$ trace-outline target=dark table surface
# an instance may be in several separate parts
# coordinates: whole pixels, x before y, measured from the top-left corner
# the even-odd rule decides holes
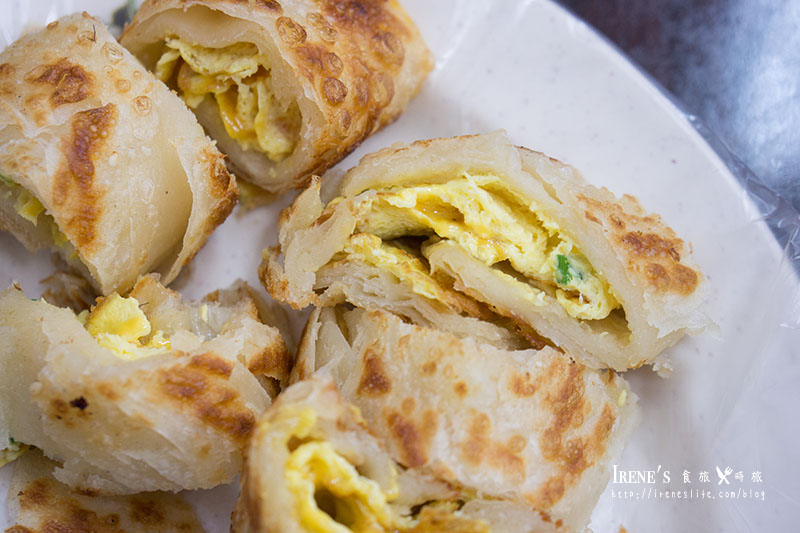
[[[686,112],[697,116],[759,177],[800,211],[800,0],[558,0],[566,7],[600,31],[675,96]]]

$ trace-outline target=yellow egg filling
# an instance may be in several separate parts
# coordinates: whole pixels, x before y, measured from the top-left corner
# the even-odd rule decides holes
[[[0,449],[0,468],[9,463],[15,460],[31,447],[27,445],[16,441],[13,438],[9,438],[7,447],[3,449]]]
[[[272,79],[268,59],[260,53],[253,43],[238,43],[221,48],[211,48],[189,43],[179,38],[170,38],[165,41],[165,50],[156,65],[156,75],[160,80],[177,88],[187,105],[194,109],[209,95],[215,99],[222,121],[228,135],[237,141],[243,149],[264,152],[272,161],[281,161],[293,152],[298,140],[301,124],[301,116],[296,102],[280,103],[272,90]]]
[[[13,208],[19,216],[36,227],[43,227],[54,245],[66,251],[66,257],[77,258],[76,252],[67,238],[60,229],[52,216],[47,213],[46,209],[39,199],[26,189],[7,177],[0,175],[0,191],[13,198]]]
[[[336,452],[328,441],[312,441],[300,445],[291,454],[286,466],[287,485],[295,498],[302,525],[307,532],[361,532],[390,530],[396,521],[387,505],[387,496],[376,482],[360,475],[354,466]]]
[[[169,351],[171,347],[170,341],[164,337],[162,332],[158,331],[151,335],[151,324],[139,306],[139,302],[134,298],[125,298],[115,293],[99,301],[91,311],[83,311],[79,317],[87,330],[97,341],[100,345],[109,350],[122,359],[133,360]]]
[[[620,305],[609,285],[556,223],[510,188],[499,177],[491,175],[472,175],[466,174],[443,183],[391,188],[364,197],[356,206],[357,219],[356,234],[351,239],[344,253],[393,272],[399,279],[410,281],[414,291],[428,297],[436,293],[436,283],[423,263],[411,254],[393,252],[392,240],[404,237],[424,237],[429,243],[442,239],[455,243],[475,258],[490,266],[505,264],[520,276],[512,276],[499,269],[494,269],[495,274],[524,287],[529,300],[543,304],[544,300],[531,293],[549,290],[568,314],[578,319],[591,320],[603,319]],[[424,244],[420,253],[425,254]]]

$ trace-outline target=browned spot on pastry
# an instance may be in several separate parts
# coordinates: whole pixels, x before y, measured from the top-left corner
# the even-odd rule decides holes
[[[598,218],[588,211],[585,211],[585,217],[592,222],[600,224],[601,222]]]
[[[664,224],[658,215],[646,213],[636,198],[625,194],[619,199],[614,198],[609,191],[601,189],[595,193],[597,197],[590,197],[578,193],[577,198],[584,206],[587,218],[592,217],[602,224],[609,239],[626,259],[626,270],[638,276],[654,290],[660,292],[670,292],[683,295],[691,294],[699,286],[701,274],[680,261],[688,256],[690,250],[681,239],[676,236],[673,230]],[[609,200],[598,199],[606,196]]]
[[[524,461],[511,446],[496,442],[491,437],[491,421],[486,413],[478,412],[471,419],[466,440],[461,444],[461,452],[465,462],[474,467],[478,467],[484,463],[495,469],[502,471],[505,475],[515,477],[523,476]],[[519,443],[514,443],[517,447]]]
[[[468,431],[469,435],[462,445],[462,453],[466,461],[474,466],[481,464],[483,460],[490,442],[488,433],[491,428],[491,423],[487,414],[481,412],[477,414],[472,418]]]
[[[393,410],[388,413],[386,419],[391,437],[400,448],[403,464],[410,468],[421,466],[428,461],[428,450],[438,422],[438,416],[435,411],[428,410],[423,413],[422,420],[422,428],[418,427],[411,419],[405,417],[399,412]]]
[[[386,374],[380,356],[373,352],[371,348],[364,353],[364,369],[360,379],[357,391],[360,394],[370,396],[379,396],[384,395],[390,392],[393,387],[389,378]]]
[[[272,12],[282,13],[283,9],[281,5],[278,1],[274,0],[227,0],[230,2],[236,4],[247,4],[248,6],[255,7],[258,9],[265,10]]]
[[[614,226],[620,230],[625,229],[625,222],[616,214],[611,214],[610,216],[609,214],[609,219]]]
[[[352,121],[351,115],[347,109],[343,109],[338,116],[337,124],[341,133],[346,134],[349,129],[351,125]]]
[[[154,526],[165,522],[165,512],[161,505],[147,497],[136,496],[132,498],[131,505],[130,517],[133,522],[150,526]]]
[[[57,173],[54,188],[54,200],[57,206],[65,206],[66,226],[62,228],[76,247],[85,249],[91,246],[97,235],[97,223],[102,212],[100,201],[104,192],[94,184],[95,172],[94,161],[110,133],[113,124],[116,119],[117,111],[115,104],[107,104],[106,106],[83,111],[73,115],[71,123],[72,136],[66,140],[62,149],[66,159],[66,168]]]
[[[119,395],[115,389],[113,384],[107,383],[100,383],[97,387],[98,392],[108,399],[114,401],[118,399]]]
[[[694,270],[682,264],[675,264],[672,268],[673,287],[676,292],[687,295],[692,293],[696,288],[699,283],[699,276]]]
[[[361,106],[365,106],[369,103],[370,99],[370,94],[369,83],[364,77],[355,79],[354,86],[355,102]],[[371,128],[366,128],[365,132],[366,131],[371,131]]]
[[[412,397],[406,397],[401,404],[401,408],[404,413],[409,414],[416,408],[416,400]]]
[[[462,398],[466,396],[468,392],[468,388],[465,382],[462,381],[458,381],[454,386],[454,391],[458,396],[462,397]]]
[[[323,96],[330,105],[339,105],[347,98],[347,88],[338,78],[329,77],[324,80],[322,90],[323,88]]]
[[[569,429],[578,425],[578,420],[584,408],[584,398],[585,384],[583,378],[584,367],[576,363],[564,363],[559,361],[555,361],[550,365],[548,373],[552,376],[558,376],[559,389],[547,395],[544,403],[553,412],[553,419],[542,435],[540,441],[543,457],[550,461],[564,461],[566,452],[564,442],[564,436]]]
[[[278,337],[248,362],[248,370],[255,375],[268,375],[280,380],[285,380],[292,368],[292,358],[283,340]]]
[[[423,374],[428,375],[435,373],[437,369],[437,365],[436,361],[432,360],[423,364],[421,368]]]
[[[73,64],[65,57],[55,63],[48,65],[41,65],[33,70],[25,77],[26,81],[38,84],[47,84],[55,88],[50,95],[50,99],[54,107],[70,103],[75,103],[83,100],[89,96],[93,83],[93,76],[78,65]]]
[[[177,365],[160,371],[160,388],[167,397],[179,402],[204,422],[241,443],[245,441],[254,427],[255,419],[253,414],[240,399],[239,394],[227,384],[215,364],[208,364],[201,359],[197,365],[194,360],[187,366]]]
[[[5,530],[5,533],[33,533],[32,530],[31,530],[26,527],[18,525],[15,525],[10,527]]]
[[[14,66],[8,63],[4,63],[0,64],[0,76],[9,76],[13,74],[15,70]]]
[[[518,397],[528,397],[533,395],[536,391],[536,387],[532,381],[530,373],[526,370],[524,373],[514,374],[511,379],[511,384],[510,389],[513,394]]]
[[[231,375],[233,368],[233,363],[227,360],[222,358],[211,352],[192,356],[189,366],[195,368],[204,370],[211,374],[222,376],[227,378]]]
[[[668,257],[675,261],[680,261],[680,255],[676,249],[673,241],[665,239],[658,235],[652,233],[644,234],[640,231],[626,233],[621,239],[623,243],[637,255],[649,257]]]
[[[307,34],[304,28],[299,24],[289,17],[283,16],[277,19],[276,23],[276,27],[283,42],[291,46],[298,46],[305,42]]]
[[[309,24],[310,25],[318,30],[322,39],[327,42],[331,43],[335,42],[338,33],[326,19],[319,13],[313,12],[308,14],[306,18]]]
[[[323,12],[327,18],[333,21],[335,27],[341,27],[353,32],[368,33],[373,33],[376,28],[391,28],[395,31],[407,32],[406,28],[395,18],[387,8],[387,3],[377,0],[323,0],[319,3],[323,6]]]
[[[343,63],[340,57],[336,53],[332,52],[327,52],[323,57],[323,64],[324,70],[326,74],[333,77],[338,76],[342,73],[343,69]]]
[[[650,284],[660,290],[666,290],[670,284],[670,279],[666,269],[660,263],[648,263],[645,267],[645,274]]]
[[[583,424],[584,412],[591,412],[591,407],[587,406],[584,397],[585,386],[582,375],[584,368],[576,363],[567,364],[565,368],[557,369],[558,363],[554,362],[549,369],[551,374],[560,376],[558,388],[547,395],[547,405],[551,406],[553,416],[549,425],[539,440],[543,457],[558,466],[558,472],[545,482],[536,493],[526,496],[529,501],[540,508],[549,508],[562,498],[567,489],[577,483],[582,473],[593,464],[596,459],[604,453],[616,417],[610,404],[605,403],[596,423],[589,434],[585,436],[568,438],[569,430]]]
[[[47,505],[51,500],[50,488],[46,480],[41,479],[30,482],[18,495],[20,508],[24,510],[40,506]]]
[[[508,449],[514,453],[518,453],[524,450],[525,446],[527,442],[526,438],[520,435],[514,435],[509,439],[508,444]]]
[[[394,34],[388,31],[382,31],[375,34],[372,39],[373,46],[372,50],[384,60],[397,65],[402,65],[405,51],[402,41]]]
[[[211,195],[217,200],[213,206],[212,211],[210,215],[208,233],[224,221],[233,209],[238,198],[238,189],[236,185],[234,176],[227,169],[222,155],[214,149],[209,148],[205,148],[203,156],[208,165],[208,172]]]
[[[99,495],[99,491],[89,488],[82,487],[78,487],[73,489],[74,493],[90,497],[95,497]]]
[[[63,415],[67,412],[68,408],[68,404],[63,400],[59,398],[55,398],[50,401],[51,409],[52,413],[59,415]]]

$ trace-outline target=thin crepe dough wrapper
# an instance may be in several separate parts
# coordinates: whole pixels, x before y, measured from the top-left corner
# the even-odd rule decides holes
[[[265,324],[243,284],[213,294],[202,302],[183,302],[178,294],[163,287],[152,277],[142,278],[127,298],[114,294],[99,301],[92,311],[79,314],[25,297],[20,290],[12,287],[0,293],[0,442],[16,442],[39,447],[47,456],[63,464],[55,471],[55,478],[71,486],[106,494],[126,494],[143,491],[209,488],[229,482],[241,471],[243,450],[257,419],[287,379],[292,360],[277,329]]]
[[[52,474],[58,464],[44,457],[38,449],[27,453],[15,463],[6,501],[10,516],[14,525],[5,533],[64,532],[163,533],[187,533],[204,531],[192,508],[176,494],[156,492],[122,496],[103,496],[90,491],[74,490],[53,478]]]
[[[233,514],[231,531],[238,533],[268,531],[278,533],[321,531],[341,533],[360,531],[411,533],[454,531],[465,533],[524,532],[525,528],[504,527],[482,516],[473,516],[458,509],[463,495],[460,490],[421,472],[405,469],[391,458],[381,442],[370,431],[357,408],[343,400],[330,376],[319,374],[305,381],[291,385],[259,420],[249,447],[239,497]],[[532,522],[516,521],[518,526]],[[537,513],[534,520],[541,522]]]
[[[311,174],[319,174],[343,158],[374,131],[397,118],[418,90],[434,63],[415,25],[397,1],[368,0],[356,2],[191,0],[145,1],[120,41],[182,96],[223,152],[227,154],[235,174],[275,194],[304,185]]]
[[[540,350],[503,350],[473,339],[459,339],[452,334],[407,323],[395,315],[381,311],[347,310],[343,307],[315,309],[306,328],[292,379],[302,379],[314,373],[332,374],[343,398],[359,408],[369,429],[386,445],[391,457],[411,472],[433,477],[460,490],[465,515],[486,519],[495,531],[579,531],[585,526],[610,477],[610,466],[626,443],[638,417],[637,401],[626,382],[610,370],[595,370],[573,362],[569,356],[548,346]]]
[[[326,205],[320,195],[320,182],[313,182],[281,216],[279,247],[266,254],[261,270],[262,281],[273,296],[298,308],[308,305],[328,306],[345,302],[367,309],[386,309],[422,324],[464,335],[475,335],[460,317],[508,326],[527,337],[533,345],[555,344],[588,366],[624,370],[653,362],[662,350],[707,324],[707,319],[698,309],[703,297],[703,276],[691,259],[689,246],[655,215],[646,213],[632,196],[618,197],[587,184],[576,170],[542,154],[513,146],[502,131],[484,135],[432,140],[391,147],[369,155],[346,174],[333,200]]]
[[[233,177],[227,171],[223,158],[182,101],[148,73],[134,57],[116,42],[101,22],[85,14],[66,17],[20,39],[0,53],[0,228],[9,231],[29,249],[49,248],[58,253],[104,294],[129,291],[140,275],[156,271],[165,285],[172,281],[205,242],[211,231],[225,219],[235,204],[237,192]]]

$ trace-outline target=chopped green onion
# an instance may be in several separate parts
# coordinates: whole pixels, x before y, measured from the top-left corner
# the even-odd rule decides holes
[[[564,285],[568,283],[572,280],[572,276],[569,261],[565,255],[559,254],[557,256],[557,267],[555,279],[559,285]]]
[[[2,181],[6,186],[11,187],[15,187],[17,184],[12,180],[6,176],[1,173],[0,174],[0,181]]]

